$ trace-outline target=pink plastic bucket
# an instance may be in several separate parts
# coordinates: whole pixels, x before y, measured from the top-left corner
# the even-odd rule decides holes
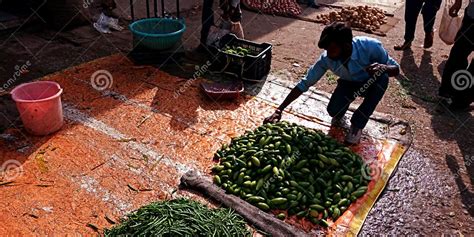
[[[63,115],[61,97],[63,90],[58,83],[49,81],[40,81],[36,82],[26,83],[18,86],[11,91],[12,98],[15,102],[25,128],[28,132],[34,135],[42,136],[50,134],[59,130],[63,124]]]

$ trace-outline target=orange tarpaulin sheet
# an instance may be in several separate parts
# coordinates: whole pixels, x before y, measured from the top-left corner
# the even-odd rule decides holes
[[[350,236],[356,236],[360,230],[370,210],[385,187],[391,175],[395,169],[399,161],[405,152],[406,151],[406,147],[393,141],[384,141],[382,145],[381,150],[376,157],[376,161],[365,158],[363,159],[372,164],[370,174],[372,178],[368,186],[368,192],[349,207],[347,211],[330,227],[330,232],[338,235],[343,234]]]
[[[215,102],[202,95],[198,86],[200,80],[183,80],[152,67],[136,67],[125,57],[113,55],[47,76],[41,80],[57,81],[64,89],[63,97],[65,124],[59,132],[45,137],[34,137],[24,133],[23,129],[11,129],[2,135],[6,138],[0,141],[0,162],[17,161],[18,167],[2,173],[0,191],[2,202],[10,204],[0,207],[1,235],[15,234],[28,235],[63,234],[67,233],[87,234],[107,228],[127,213],[153,201],[182,196],[200,197],[184,192],[176,192],[180,176],[190,168],[209,174],[214,152],[231,139],[259,126],[264,118],[274,110],[273,105],[258,97],[242,96],[237,101]],[[383,189],[389,177],[407,147],[391,139],[377,139],[365,136],[361,145],[353,148],[366,159],[379,160],[376,164],[382,165],[380,175],[371,182],[368,194],[350,207],[331,229],[331,233],[357,234],[368,212]],[[284,114],[285,119],[328,131],[328,124],[315,120],[308,120],[306,115],[295,113]],[[331,131],[340,139],[341,131]]]

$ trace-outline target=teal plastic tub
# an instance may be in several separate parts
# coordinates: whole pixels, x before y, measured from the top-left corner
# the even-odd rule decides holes
[[[185,21],[181,19],[161,18],[147,18],[145,19],[137,20],[129,25],[129,28],[133,35],[134,47],[141,46],[152,49],[157,50],[163,50],[171,48],[178,42],[181,40],[183,34],[186,29],[184,22]]]

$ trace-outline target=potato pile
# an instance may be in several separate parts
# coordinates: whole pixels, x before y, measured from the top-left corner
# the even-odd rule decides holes
[[[380,26],[387,23],[385,14],[383,10],[379,8],[367,6],[356,6],[352,7],[343,7],[341,11],[333,11],[329,13],[317,15],[316,21],[326,24],[336,21],[346,22],[350,23],[352,27],[357,28],[368,31],[374,31],[380,28]]]

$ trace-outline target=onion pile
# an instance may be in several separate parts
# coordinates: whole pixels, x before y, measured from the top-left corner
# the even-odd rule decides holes
[[[374,31],[380,28],[380,26],[387,23],[385,14],[383,10],[379,8],[367,6],[357,6],[352,7],[344,7],[339,11],[334,11],[325,14],[321,14],[316,17],[316,21],[326,24],[336,21],[348,22],[352,27],[357,28],[368,31]]]

